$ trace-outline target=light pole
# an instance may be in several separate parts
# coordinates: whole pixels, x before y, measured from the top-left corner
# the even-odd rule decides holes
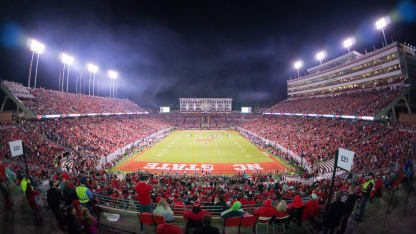
[[[83,93],[82,90],[82,86],[83,74],[84,73],[80,72],[79,77],[79,93],[82,94]]]
[[[112,95],[113,99],[115,97],[114,93],[115,95],[114,91],[115,92],[114,90],[115,82],[118,76],[118,73],[112,70],[110,70],[108,71],[108,75],[110,78],[111,79],[110,81],[110,99]],[[111,80],[112,80],[113,80],[113,84],[111,86]]]
[[[78,86],[79,74],[77,74],[76,79],[76,93],[78,93]]]
[[[316,59],[320,61],[320,64],[322,64],[322,60],[326,57],[326,52],[325,51],[321,51],[316,54]]]
[[[63,85],[64,73],[65,69],[65,65],[63,62],[63,68],[61,72],[60,70],[59,77],[58,90],[62,90],[63,92]]]
[[[93,84],[92,86],[93,90],[92,94],[94,97],[94,91],[95,81],[95,77],[96,73],[98,70],[98,66],[94,65],[96,64],[89,63],[88,65],[87,63],[87,68],[90,73],[89,82],[89,96],[90,94],[91,77],[91,74],[93,79]]]
[[[350,53],[350,47],[355,43],[355,39],[354,37],[350,37],[343,41],[344,48],[347,48],[348,49],[348,53]]]
[[[382,31],[384,40],[384,44],[386,47],[387,43],[384,29],[390,22],[390,18],[388,17],[385,17],[381,18],[375,22],[376,27],[377,29]]]
[[[30,87],[31,79],[32,68],[34,55],[36,53],[37,55],[35,71],[34,86],[34,88],[36,88],[37,76],[38,65],[39,59],[40,54],[44,53],[45,45],[39,42],[34,39],[30,39],[30,49],[32,52],[31,60],[29,68],[28,83],[28,87]]]
[[[64,65],[64,70],[65,72],[65,67],[67,67],[67,77],[66,88],[66,92],[69,92],[69,75],[70,67],[73,63],[74,62],[74,58],[71,56],[65,53],[62,53],[61,56],[61,60]],[[63,89],[64,85],[65,73],[63,72],[62,89],[62,91],[64,91]]]
[[[300,75],[300,70],[299,69],[303,66],[303,62],[300,60],[296,61],[294,64],[294,68],[297,69],[298,77],[299,79]]]

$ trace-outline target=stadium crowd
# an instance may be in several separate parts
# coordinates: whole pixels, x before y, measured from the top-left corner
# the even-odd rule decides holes
[[[282,101],[272,107],[264,112],[281,113],[294,113],[317,114],[349,115],[362,116],[373,116],[379,112],[383,108],[397,97],[403,90],[403,88],[395,87],[388,87],[386,88],[382,88],[367,90],[360,90],[353,92],[338,93],[324,96],[325,97],[303,97],[296,99]]]
[[[25,170],[23,166],[15,163],[9,164],[4,160],[0,163],[2,168],[9,168],[17,173],[11,177],[21,184],[25,183],[25,190],[37,180],[50,185],[42,188],[44,190],[57,189],[55,196],[61,196],[59,206],[63,205],[66,209],[65,217],[72,214],[79,222],[75,222],[71,219],[65,221],[68,227],[73,224],[85,223],[85,214],[89,215],[80,204],[81,200],[77,191],[79,187],[84,187],[95,196],[89,199],[93,203],[97,202],[114,208],[153,212],[156,215],[162,215],[168,223],[174,219],[173,215],[183,216],[187,219],[191,218],[189,212],[184,212],[190,205],[208,207],[215,206],[225,219],[228,210],[233,211],[235,206],[242,211],[236,216],[251,214],[258,216],[287,216],[292,215],[298,224],[308,219],[317,220],[321,218],[323,207],[328,203],[330,192],[330,180],[322,180],[309,184],[275,179],[272,175],[257,174],[249,175],[236,175],[231,177],[207,175],[191,175],[172,173],[155,175],[144,172],[129,173],[123,176],[102,170],[91,168],[76,171],[70,174],[53,168],[30,166],[29,175],[25,175]],[[352,207],[359,196],[365,197],[368,192],[368,198],[381,197],[385,188],[389,188],[403,178],[407,172],[404,160],[397,168],[373,174],[351,174],[345,177],[336,177],[335,190],[340,194],[347,194],[349,190],[355,196]],[[362,188],[369,180],[376,189],[364,190]],[[34,210],[39,209],[37,203],[29,198]],[[59,210],[56,218],[63,217],[64,213]],[[297,209],[304,209],[300,214],[295,213]],[[87,234],[90,227],[88,226],[84,228]],[[340,225],[341,217],[335,225]],[[90,213],[94,212],[92,205]],[[337,201],[341,201],[338,194]],[[286,206],[283,210],[280,206]],[[279,212],[274,211],[275,207]]]
[[[134,103],[127,99],[117,99],[99,96],[93,96],[73,93],[69,93],[53,90],[41,88],[28,88],[18,83],[5,81],[3,84],[8,88],[10,92],[21,100],[23,104],[35,113],[40,115],[55,114],[69,114],[92,113],[118,113],[141,112],[145,112],[145,110]]]
[[[240,127],[250,131],[264,138],[277,143],[299,155],[303,155],[311,165],[319,161],[325,160],[333,156],[338,147],[346,148],[356,143],[360,140],[371,135],[380,128],[384,124],[380,123],[357,121],[321,118],[299,117],[269,117],[265,116],[248,122],[241,122]]]
[[[260,215],[269,210],[274,217],[277,213],[272,208],[278,204],[276,211],[293,215],[300,222],[307,219],[317,219],[321,218],[320,207],[330,203],[330,181],[326,179],[316,181],[311,184],[285,180],[284,176],[278,179],[270,174],[237,175],[228,177],[211,175],[188,175],[171,172],[163,174],[151,174],[147,172],[129,173],[125,175],[110,172],[95,167],[101,158],[130,143],[146,138],[159,131],[178,124],[184,127],[200,127],[203,119],[202,115],[175,115],[168,117],[162,115],[95,117],[37,121],[17,119],[13,125],[1,123],[0,162],[0,183],[4,195],[10,196],[3,184],[7,177],[8,181],[17,181],[22,187],[32,209],[37,210],[38,206],[34,197],[39,194],[36,190],[49,190],[55,188],[54,196],[61,196],[66,208],[66,225],[68,230],[83,222],[85,233],[94,233],[96,222],[89,212],[94,213],[91,209],[84,210],[79,203],[86,199],[86,189],[90,192],[87,199],[123,209],[132,207],[139,211],[152,211],[154,204],[159,204],[153,212],[164,216],[170,223],[174,214],[190,217],[183,209],[184,205],[220,207],[223,217],[231,213]],[[339,147],[348,148],[356,152],[352,174],[336,177],[335,191],[354,194],[363,197],[364,210],[367,198],[381,196],[384,187],[390,187],[409,173],[412,163],[415,159],[416,131],[413,125],[396,125],[388,126],[384,123],[320,118],[259,116],[247,119],[240,115],[212,117],[212,125],[222,126],[234,121],[241,127],[269,140],[277,143],[303,157],[311,164],[331,158]],[[127,100],[123,100],[64,93],[40,88],[29,90],[35,98],[23,97],[24,103],[37,113],[62,113],[123,112],[140,111],[139,107]],[[273,107],[275,111],[285,108],[282,112],[308,113],[373,115],[390,100],[383,95],[387,93],[389,97],[396,97],[401,90],[382,90],[384,94],[374,91],[357,95],[360,100],[347,95],[323,99],[306,99],[284,102]],[[11,157],[8,142],[22,138],[27,150],[28,170],[24,165],[24,157]],[[70,173],[56,166],[56,157],[70,151],[76,163]],[[331,229],[333,224],[324,216],[324,226]],[[112,202],[100,201],[101,196],[110,197]],[[124,156],[120,156],[103,168],[109,167]],[[297,217],[296,209],[302,208],[301,217]],[[341,206],[340,196],[336,194],[336,202]],[[143,144],[151,144],[159,139],[153,139]],[[369,183],[376,189],[367,190]],[[375,174],[367,175],[368,171],[375,171]],[[173,214],[165,216],[171,208]],[[364,215],[360,209],[359,220]],[[54,212],[58,219],[65,214],[58,215]],[[7,209],[10,205],[5,199]],[[334,223],[340,224],[341,218]],[[271,146],[261,145],[266,148]]]

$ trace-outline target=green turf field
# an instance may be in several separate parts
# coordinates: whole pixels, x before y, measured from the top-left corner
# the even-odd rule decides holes
[[[190,130],[188,131],[175,131],[155,145],[135,160],[140,161],[165,162],[182,163],[238,163],[267,162],[273,161],[264,154],[254,145],[244,138],[237,132],[233,131],[211,130]]]

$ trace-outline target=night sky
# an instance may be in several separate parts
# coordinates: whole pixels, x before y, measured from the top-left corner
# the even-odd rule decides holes
[[[360,52],[373,50],[373,46],[381,47],[382,34],[375,29],[374,21],[388,14],[393,22],[385,29],[388,41],[410,42],[415,44],[416,9],[414,1],[310,1],[187,1],[48,1],[2,1],[0,5],[0,76],[4,79],[20,82],[26,85],[31,53],[26,45],[27,38],[32,36],[46,45],[45,53],[41,55],[39,65],[38,84],[43,87],[57,89],[59,72],[62,66],[58,57],[60,52],[67,52],[75,57],[75,62],[70,71],[71,78],[70,90],[75,91],[75,76],[81,71],[86,73],[85,64],[90,61],[100,66],[100,70],[97,75],[108,94],[109,80],[105,71],[112,68],[119,72],[118,94],[139,104],[152,105],[171,105],[177,109],[179,97],[233,97],[235,108],[242,105],[256,106],[271,106],[286,97],[286,79],[296,74],[292,64],[296,59],[303,59],[306,68],[317,65],[315,53],[323,48],[327,51],[329,59],[347,52],[342,46],[343,39],[349,36],[356,36],[357,44],[353,47]]]

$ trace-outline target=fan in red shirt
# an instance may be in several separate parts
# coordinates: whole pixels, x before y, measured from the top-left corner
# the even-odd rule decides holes
[[[304,209],[302,213],[302,222],[308,219],[317,218],[319,218],[319,202],[318,197],[317,195],[313,193],[311,196],[312,198],[312,200],[308,201],[305,205]]]
[[[161,224],[157,226],[156,233],[157,234],[183,234],[183,232],[180,227],[174,225],[170,223],[164,223],[166,224]]]
[[[200,202],[196,201],[195,203],[194,201],[194,206],[192,210],[187,210],[183,216],[183,217],[188,220],[190,219],[196,221],[202,221],[203,216],[206,214],[211,215],[209,211],[202,210],[200,207]]]
[[[151,197],[150,193],[152,189],[152,186],[148,184],[143,180],[137,184],[136,185],[135,187],[137,196],[138,199],[140,212],[152,212],[152,206]]]
[[[272,217],[277,216],[277,211],[272,205],[272,200],[268,199],[264,201],[264,206],[259,207],[254,211],[254,215],[256,216],[267,217]]]

